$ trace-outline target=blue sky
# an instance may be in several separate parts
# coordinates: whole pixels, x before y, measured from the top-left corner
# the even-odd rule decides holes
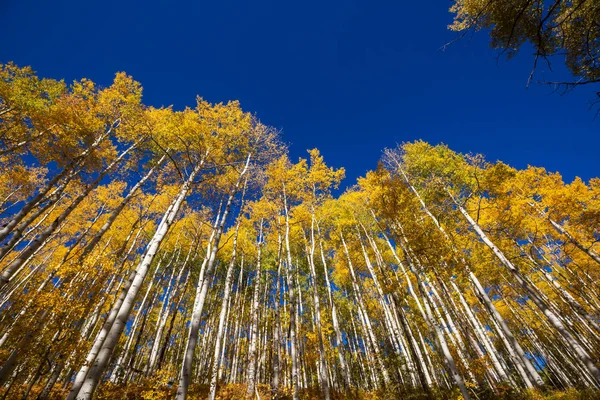
[[[41,76],[71,80],[86,77],[107,86],[116,72],[125,70],[144,85],[144,103],[156,106],[174,105],[176,109],[194,105],[196,93],[213,102],[237,99],[265,123],[282,129],[284,141],[290,144],[292,157],[306,156],[306,149],[318,147],[330,165],[347,168],[346,185],[351,185],[358,176],[375,167],[383,149],[405,141],[421,139],[434,143],[444,142],[458,152],[482,152],[490,161],[499,159],[521,169],[530,164],[561,172],[566,180],[599,176],[600,121],[587,107],[595,95],[592,88],[582,88],[561,97],[546,86],[524,87],[533,61],[527,50],[508,62],[489,46],[485,32],[467,37],[443,52],[438,49],[457,35],[446,28],[453,18],[447,10],[452,2],[318,1],[291,2],[283,1],[70,1],[40,2],[29,0],[6,0],[0,3],[0,24],[3,34],[0,43],[0,62],[14,61],[20,65],[31,65]],[[553,61],[553,75],[544,64],[538,68],[538,78],[565,78],[560,60]]]

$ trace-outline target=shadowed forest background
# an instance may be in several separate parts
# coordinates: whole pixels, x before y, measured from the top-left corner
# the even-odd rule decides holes
[[[248,109],[244,101],[210,101],[203,97],[166,107],[155,91],[149,104],[139,82],[123,71],[110,82],[47,78],[19,61],[39,58],[46,47],[22,49],[0,66],[0,394],[5,399],[216,399],[372,399],[385,398],[464,399],[555,399],[598,398],[600,379],[600,180],[594,177],[598,165],[595,115],[600,77],[600,7],[596,2],[461,0],[440,9],[449,20],[441,27],[455,31],[435,57],[451,57],[457,46],[479,47],[468,36],[490,38],[492,50],[505,65],[528,66],[518,70],[520,93],[496,93],[489,102],[528,98],[528,112],[514,116],[526,126],[486,119],[491,109],[499,115],[513,107],[493,110],[474,90],[454,86],[457,100],[442,107],[448,92],[430,98],[432,104],[424,109],[407,94],[392,91],[361,100],[377,106],[357,113],[344,102],[345,90],[374,90],[398,71],[390,67],[382,78],[369,78],[364,64],[355,85],[338,90],[346,70],[327,63],[318,68],[323,85],[301,73],[302,63],[279,77],[298,86],[297,100],[269,98],[265,114],[273,116],[279,107],[306,114],[302,124],[288,110],[281,115],[291,121],[291,135],[262,120],[260,107]],[[167,73],[147,64],[150,86],[166,85],[165,100],[172,97],[179,70],[190,65],[176,62]],[[408,136],[380,135],[380,129],[403,130],[426,120],[439,125],[431,143]],[[517,166],[442,144],[462,137],[452,124],[467,135],[456,146],[504,149]],[[202,85],[222,96],[241,89],[236,78],[210,88],[210,72]],[[360,63],[379,63],[388,57],[387,39],[379,42],[379,51],[360,55]],[[296,142],[314,142],[331,152],[334,164],[316,148],[303,152]],[[337,63],[346,43],[354,43],[350,53],[358,57],[363,41],[338,41]],[[456,111],[463,99],[474,105],[463,115],[438,114],[436,110]],[[313,93],[315,104],[303,104],[302,75]],[[540,166],[564,166],[566,178],[551,169],[529,166],[524,154]],[[278,79],[272,79],[253,101],[276,89]],[[354,3],[335,16],[353,20]],[[59,68],[63,63],[44,61],[39,70]],[[338,106],[321,104],[318,96],[340,100]],[[243,40],[243,36],[215,36],[215,41]],[[499,126],[515,128],[505,136],[494,133]],[[546,151],[547,145],[561,150],[560,158]],[[379,145],[378,156],[369,157],[373,145]],[[330,37],[317,29],[314,39]],[[5,6],[18,16],[20,6]],[[119,49],[106,61],[119,60]],[[67,10],[62,2],[52,12]],[[280,37],[293,36],[293,26]],[[414,51],[410,61],[421,65]]]

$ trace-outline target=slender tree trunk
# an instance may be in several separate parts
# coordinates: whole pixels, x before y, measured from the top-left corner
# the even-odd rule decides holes
[[[208,256],[205,275],[203,280],[198,282],[198,286],[191,319],[187,344],[181,368],[179,384],[176,395],[176,400],[185,400],[191,379],[194,353],[198,338],[203,308],[214,267],[221,237],[233,199],[238,190],[250,164],[251,154],[248,154],[244,168],[240,173],[237,181],[228,199],[222,216],[214,236],[212,247]]]
[[[283,243],[281,233],[278,231],[278,255],[277,259],[278,265],[275,281],[274,306],[274,313],[275,317],[273,322],[273,373],[271,385],[272,390],[275,396],[277,395],[279,391],[281,368],[281,342],[280,303],[281,289],[280,284],[281,274],[281,270],[283,262],[283,256],[282,252],[283,248]]]
[[[227,311],[227,306],[229,303],[233,272],[236,260],[237,240],[241,219],[239,219],[236,225],[233,239],[231,259],[227,270],[223,295],[219,317],[219,323],[216,340],[211,375],[210,390],[208,400],[215,400],[219,372],[221,364],[221,343],[223,340]]]
[[[314,323],[316,327],[316,332],[318,340],[319,356],[319,366],[318,370],[319,386],[323,392],[326,400],[330,400],[329,384],[327,374],[327,365],[326,361],[322,328],[320,306],[320,300],[318,290],[318,285],[315,265],[314,256],[316,246],[315,235],[315,221],[314,208],[311,214],[310,244],[307,250],[308,263],[312,277],[313,298],[314,308]]]
[[[194,169],[181,188],[178,194],[165,213],[162,220],[158,226],[154,236],[148,245],[145,255],[136,269],[136,272],[128,291],[112,326],[105,339],[101,349],[80,390],[77,396],[77,400],[91,399],[94,391],[108,363],[126,323],[133,306],[136,297],[141,287],[150,266],[162,242],[174,221],[187,194],[196,176],[202,167],[202,163],[199,163]]]
[[[289,332],[291,367],[291,376],[292,396],[293,400],[299,400],[298,387],[298,360],[297,337],[297,326],[296,328],[297,317],[296,286],[294,280],[296,271],[292,262],[290,242],[290,225],[286,191],[285,184],[282,188],[282,193],[284,205],[285,219],[285,235],[284,235],[287,259],[289,308],[290,312],[289,325]]]
[[[113,305],[109,314],[97,335],[91,348],[82,366],[76,376],[67,398],[69,400],[74,400],[81,388],[86,378],[90,368],[94,362],[103,345],[105,340],[111,329],[121,307],[125,299],[129,292],[132,283],[136,275],[136,271],[132,271],[126,282],[122,287],[118,297]],[[141,227],[138,233],[138,235],[141,231]]]
[[[259,298],[261,274],[261,260],[263,241],[263,219],[261,219],[259,223],[259,228],[257,244],[257,251],[256,270],[254,280],[254,290],[250,313],[251,324],[250,331],[250,341],[248,353],[247,382],[247,395],[251,396],[254,394],[256,382],[257,347],[259,339],[258,336],[259,310]]]

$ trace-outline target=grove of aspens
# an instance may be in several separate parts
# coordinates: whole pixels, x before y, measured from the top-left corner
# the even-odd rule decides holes
[[[489,399],[596,398],[600,380],[600,179],[563,181],[560,175],[532,166],[520,170],[477,154],[460,154],[445,146],[419,141],[390,146],[364,177],[342,189],[343,169],[330,168],[316,148],[297,161],[289,158],[284,137],[235,102],[212,104],[201,98],[184,111],[143,105],[141,85],[125,73],[117,73],[111,86],[100,87],[85,79],[71,83],[38,77],[31,68],[8,63],[0,66],[0,398],[5,399],[346,399]]]

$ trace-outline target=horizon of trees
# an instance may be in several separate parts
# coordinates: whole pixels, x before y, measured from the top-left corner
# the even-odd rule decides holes
[[[241,384],[244,395],[300,398],[309,392],[326,399],[372,392],[464,399],[521,395],[533,392],[600,389],[600,208],[600,178],[564,183],[560,175],[534,166],[519,170],[502,163],[419,141],[385,150],[378,166],[338,197],[331,195],[344,178],[344,170],[329,167],[317,149],[310,150],[306,159],[291,161],[277,131],[241,109],[239,103],[212,104],[199,97],[195,106],[180,111],[143,105],[141,85],[122,72],[104,89],[85,79],[71,83],[37,77],[31,68],[7,64],[0,66],[0,395],[4,398],[66,399],[117,398],[133,387],[136,398],[193,398],[203,386],[209,399],[215,399],[219,388]]]

